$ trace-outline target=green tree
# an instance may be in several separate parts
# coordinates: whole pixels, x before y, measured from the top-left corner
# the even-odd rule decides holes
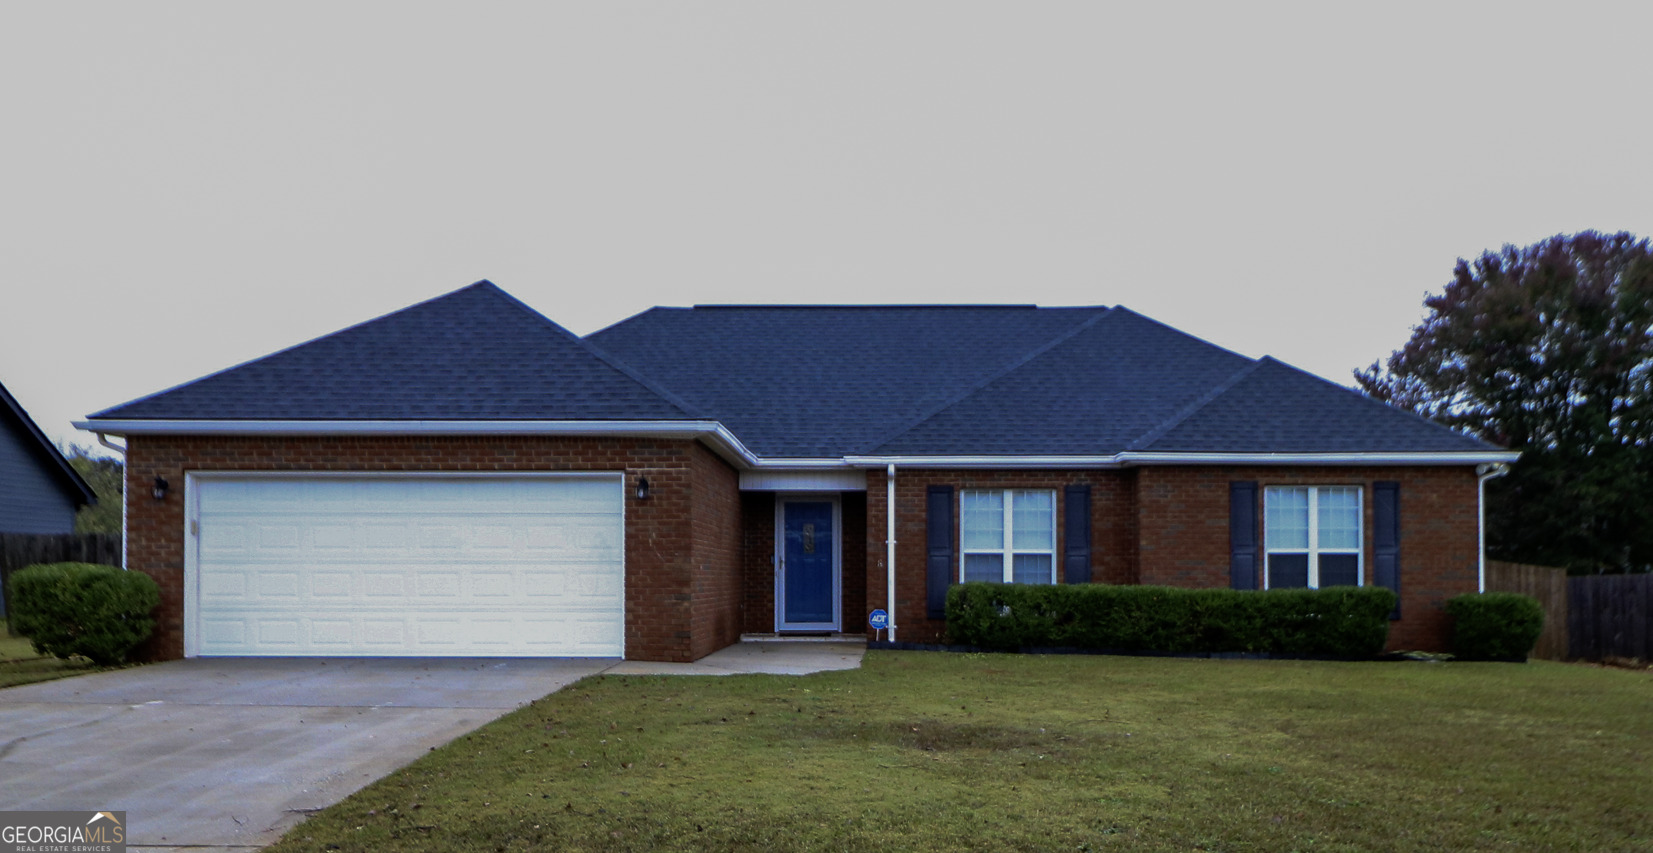
[[[122,502],[124,467],[122,461],[115,458],[94,456],[90,448],[75,444],[70,444],[61,450],[72,468],[92,487],[97,499],[77,512],[75,523],[75,533],[122,534]]]
[[[1487,484],[1488,552],[1502,559],[1565,566],[1575,573],[1653,570],[1653,281],[1653,252],[1647,240],[1627,233],[1555,235],[1528,247],[1506,246],[1470,262],[1460,259],[1444,292],[1426,296],[1427,316],[1403,348],[1354,376],[1368,394],[1523,453],[1508,476]]]

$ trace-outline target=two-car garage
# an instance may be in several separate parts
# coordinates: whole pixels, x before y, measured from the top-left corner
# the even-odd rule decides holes
[[[191,474],[186,488],[185,649],[186,655],[375,656],[621,656],[624,651],[624,484],[620,472],[585,474]]]

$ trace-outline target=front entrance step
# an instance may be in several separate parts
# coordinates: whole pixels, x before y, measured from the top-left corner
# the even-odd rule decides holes
[[[850,642],[866,642],[866,635],[862,633],[824,632],[783,632],[781,633],[743,633],[740,638],[741,642],[831,642],[835,643]]]

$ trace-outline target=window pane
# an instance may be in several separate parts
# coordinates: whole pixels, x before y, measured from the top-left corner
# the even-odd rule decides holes
[[[964,581],[968,582],[975,581],[1004,582],[1003,561],[1003,554],[966,554],[964,558]]]
[[[1040,490],[1018,490],[1012,494],[1013,529],[1013,550],[1052,551],[1054,544],[1054,492]]]
[[[1274,554],[1268,554],[1268,585],[1270,589],[1305,588],[1308,584],[1308,554]]]
[[[1319,586],[1323,588],[1333,586],[1354,586],[1358,584],[1358,554],[1321,554],[1318,561],[1319,577]]]
[[[1318,495],[1318,528],[1319,540],[1318,547],[1326,549],[1346,549],[1355,550],[1360,547],[1360,522],[1359,489],[1347,487],[1321,488]]]
[[[1052,574],[1053,560],[1051,555],[1034,555],[1018,554],[1013,556],[1013,579],[1014,583],[1035,584],[1048,584],[1052,582]]]
[[[962,495],[961,528],[961,546],[963,550],[1002,550],[1004,545],[1003,514],[1004,493],[997,491],[964,491]]]
[[[1308,489],[1300,487],[1292,488],[1277,488],[1267,488],[1266,495],[1265,543],[1268,550],[1285,549],[1308,549]]]

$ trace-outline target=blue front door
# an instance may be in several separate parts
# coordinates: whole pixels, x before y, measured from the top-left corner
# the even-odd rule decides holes
[[[837,533],[834,527],[834,504],[829,501],[785,501],[781,506],[783,543],[780,551],[781,565],[777,574],[778,630],[838,630],[835,602]]]

